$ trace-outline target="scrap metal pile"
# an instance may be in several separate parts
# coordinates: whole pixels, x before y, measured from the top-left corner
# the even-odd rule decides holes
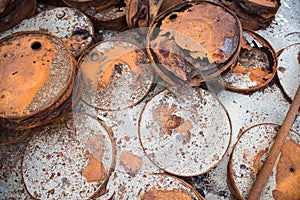
[[[217,1],[151,0],[0,0],[0,199],[139,199],[143,200],[196,199],[247,199],[251,189],[271,149],[289,106],[293,100],[300,82],[300,37],[279,49],[273,47],[274,39],[263,37],[272,31],[272,26],[279,26],[276,17],[281,8],[291,8],[287,2],[278,0],[221,0]],[[261,199],[300,199],[300,159],[300,120],[296,119],[281,150],[270,177],[261,194]],[[285,36],[299,35],[300,27],[298,23],[298,31],[287,32]]]

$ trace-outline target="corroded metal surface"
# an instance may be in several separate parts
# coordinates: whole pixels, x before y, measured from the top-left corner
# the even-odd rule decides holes
[[[262,165],[265,160],[280,126],[272,124],[261,124],[250,128],[241,134],[241,135],[234,147],[229,163],[229,178],[232,184],[233,191],[239,199],[247,199],[248,195],[256,177],[260,170]],[[262,193],[261,199],[289,199],[294,198],[296,199],[300,197],[299,188],[297,185],[300,179],[296,171],[298,170],[300,163],[298,158],[300,150],[300,136],[291,130],[283,148],[282,153],[278,159],[273,170],[273,172],[267,183],[265,188]],[[286,151],[289,151],[290,157],[286,155]],[[282,159],[284,159],[285,164],[282,167]]]
[[[289,103],[279,87],[276,79],[272,79],[272,81],[264,88],[248,95],[231,92],[224,89],[222,85],[216,85],[207,82],[210,93],[214,91],[228,112],[232,123],[232,142],[226,156],[219,162],[217,166],[211,169],[206,173],[199,176],[189,177],[185,179],[204,196],[209,200],[221,200],[234,199],[227,185],[227,165],[229,161],[229,154],[240,133],[249,127],[260,123],[269,122],[281,124],[289,106]],[[144,152],[139,141],[138,130],[138,121],[141,113],[147,101],[162,91],[157,88],[163,88],[168,85],[159,79],[156,79],[158,85],[154,89],[154,91],[150,91],[141,102],[133,106],[116,111],[105,111],[96,109],[81,101],[77,104],[75,109],[83,112],[87,112],[105,123],[107,127],[111,128],[113,133],[113,139],[116,143],[117,148],[115,169],[107,182],[106,191],[101,190],[102,194],[108,192],[102,196],[98,192],[94,198],[103,199],[113,198],[114,194],[126,195],[126,190],[130,191],[128,187],[124,187],[124,184],[136,183],[135,188],[145,188],[143,182],[133,182],[133,180],[138,180],[138,177],[145,177],[141,180],[152,180],[152,173],[164,172],[151,162]],[[280,50],[299,41],[299,20],[295,17],[298,13],[299,4],[299,0],[281,0],[282,4],[278,11],[273,22],[264,30],[256,31],[262,36],[271,44],[276,51]],[[21,154],[18,148],[22,149],[22,144],[1,147],[1,153],[6,152],[12,155],[20,155],[20,156],[7,156],[1,157],[1,171],[5,165],[10,167],[1,175],[0,186],[0,196],[5,199],[12,198],[29,199],[31,198],[25,187],[21,176]],[[154,189],[149,188],[140,190],[137,198],[146,197],[150,195],[169,194],[171,189],[164,192]],[[178,122],[180,125],[180,116],[173,116],[166,121],[175,123],[168,123],[168,128],[172,130],[178,129]],[[300,130],[300,116],[299,114],[294,123],[293,127],[298,133]],[[101,30],[101,26],[99,31],[104,33],[102,39],[110,35],[110,30]],[[286,85],[293,88],[295,80],[289,79]],[[44,112],[52,116],[54,109]],[[60,149],[71,144],[61,143]],[[49,195],[56,191],[49,188]],[[67,98],[68,94],[63,96],[60,101],[64,102],[62,99]],[[36,156],[43,159],[43,153]],[[293,63],[288,59],[286,65]],[[56,107],[61,104],[56,102]],[[172,193],[175,195],[181,195],[177,193]],[[114,198],[120,199],[118,195]],[[11,166],[10,162],[14,162]],[[60,115],[58,111],[56,114]]]
[[[16,32],[23,31],[30,31],[28,30],[37,31],[45,31],[51,33],[56,36],[60,38],[66,43],[67,49],[71,51],[74,56],[77,57],[86,49],[92,44],[92,39],[94,35],[94,31],[92,22],[89,18],[79,11],[75,9],[66,7],[61,7],[55,8],[49,10],[43,11],[36,16],[32,18],[24,20],[15,27],[4,32],[0,34],[0,38],[2,38]]]
[[[40,199],[51,198],[60,199],[65,198],[70,199],[76,199],[81,198],[86,199],[93,196],[97,192],[103,188],[114,166],[115,160],[115,149],[111,134],[98,120],[85,114],[77,113],[73,113],[65,120],[41,129],[36,132],[27,145],[22,164],[22,170],[24,182],[27,190],[34,197]]]
[[[133,177],[129,179],[124,179],[122,185],[117,185],[120,186],[112,198],[113,200],[126,199],[139,200],[137,199],[146,200],[151,200],[155,199],[162,200],[172,199],[185,200],[203,200],[204,198],[196,191],[189,185],[178,178],[169,175],[161,174],[150,174],[146,175],[140,175]]]
[[[1,90],[1,97],[0,101],[1,109],[1,122],[3,126],[7,125],[5,121],[14,123],[18,128],[18,124],[22,127],[30,124],[35,118],[35,122],[48,115],[45,111],[52,111],[64,102],[67,98],[71,96],[75,73],[75,67],[74,60],[64,46],[63,42],[57,38],[51,35],[37,32],[20,32],[9,36],[1,40],[0,54],[1,80],[0,86]],[[31,122],[26,123],[27,118]],[[24,119],[24,123],[20,122]]]
[[[97,44],[89,49],[80,59],[79,63],[83,79],[83,88],[82,99],[90,105],[96,108],[104,110],[116,110],[135,105],[144,98],[152,87],[154,79],[154,75],[146,60],[146,56],[144,52],[135,45],[124,41],[106,41]]]
[[[242,48],[238,60],[237,64],[231,67],[228,73],[225,74],[221,80],[226,89],[234,91],[247,93],[260,89],[267,86],[274,77],[276,73],[277,69],[277,57],[275,51],[269,43],[263,38],[259,35],[251,31],[244,30],[243,35]]]
[[[232,12],[217,4],[210,2],[184,2],[166,11],[154,20],[148,33],[147,40],[147,52],[155,70],[161,78],[170,84],[180,84],[185,81],[192,86],[196,86],[205,81],[213,78],[219,75],[229,67],[235,63],[240,50],[242,32],[240,23],[236,16]]]
[[[279,0],[272,1],[268,0],[259,0],[261,1],[253,0],[238,0],[240,1],[234,0],[233,1],[227,0],[221,0],[222,3],[237,14],[244,28],[246,28],[252,30],[256,30],[263,29],[269,26],[274,19],[277,12],[281,4]]]
[[[297,89],[297,87],[300,83],[300,43],[298,43],[293,45],[286,47],[288,48],[283,49],[278,58],[278,69],[277,74],[281,85],[288,98],[293,99]],[[293,84],[289,84],[292,80]]]
[[[184,88],[170,88],[171,92],[167,90],[160,93],[153,97],[146,105],[141,115],[139,126],[139,136],[144,150],[147,156],[160,168],[170,173],[180,176],[193,176],[205,173],[220,162],[227,150],[231,139],[231,127],[230,120],[225,110],[219,102],[209,93],[203,90],[194,90],[183,87]]]

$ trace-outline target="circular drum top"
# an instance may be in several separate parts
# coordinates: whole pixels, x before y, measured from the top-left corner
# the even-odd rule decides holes
[[[119,41],[105,41],[97,44],[89,49],[80,59],[80,67],[83,77],[83,90],[81,98],[91,106],[104,110],[116,110],[135,105],[144,98],[152,87],[154,76],[150,66],[146,62],[147,57],[143,51],[133,44],[123,41]]]
[[[69,86],[75,73],[75,68],[72,57],[65,47],[61,40],[49,34],[42,34],[38,32],[21,32],[8,36],[0,41],[0,117],[7,118],[22,118],[34,115],[54,104],[64,93]]]
[[[237,57],[237,53],[239,52],[241,35],[241,25],[234,13],[220,5],[209,2],[185,2],[167,10],[155,18],[149,31],[147,40],[149,48],[148,53],[154,64],[154,69],[158,68],[174,82],[176,83],[176,79],[174,79],[174,75],[181,80],[197,85],[196,81],[201,81],[218,75],[230,66],[232,59]]]
[[[111,134],[98,120],[85,114],[77,113],[73,113],[68,116],[67,120],[51,125],[44,127],[32,137],[27,146],[24,155],[22,166],[22,172],[25,185],[31,196],[40,199],[88,199],[95,195],[95,193],[102,190],[112,171],[115,164],[115,148]]]
[[[139,122],[139,133],[140,141],[146,154],[152,162],[162,169],[170,173],[181,176],[193,176],[203,174],[219,163],[227,151],[231,138],[231,124],[226,111],[219,101],[208,92],[201,89],[190,89],[184,88],[174,88],[169,90],[165,90],[153,97],[145,106]]]
[[[253,185],[257,175],[260,171],[262,166],[265,161],[274,142],[274,139],[280,128],[280,125],[270,124],[259,124],[250,128],[244,132],[242,134],[235,145],[229,162],[229,176],[231,180],[233,192],[240,199],[247,199],[252,186]],[[266,200],[273,199],[277,200],[284,199],[300,199],[300,184],[299,186],[300,178],[299,174],[300,166],[300,161],[299,157],[300,153],[300,136],[293,131],[290,131],[286,141],[281,150],[281,154],[275,164],[272,174],[268,180],[262,192],[261,199]]]
[[[290,99],[293,99],[296,93],[297,89],[300,84],[300,43],[296,43],[296,44],[290,46],[284,49],[278,58],[278,69],[277,74],[281,85],[284,90],[284,91]]]

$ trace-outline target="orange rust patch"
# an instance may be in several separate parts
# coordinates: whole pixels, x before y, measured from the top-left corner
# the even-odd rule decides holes
[[[122,73],[117,69],[119,65],[125,64],[129,66],[133,73],[141,73],[137,64],[137,60],[139,53],[133,48],[120,45],[116,47],[105,51],[105,56],[102,56],[102,52],[94,51],[89,54],[90,58],[85,60],[81,65],[82,70],[84,75],[89,81],[93,87],[100,89],[105,89],[111,81],[111,77],[113,76],[114,72]]]
[[[270,73],[259,68],[255,68],[250,71],[249,77],[251,81],[255,81],[261,84],[265,82],[271,78],[272,74],[270,74]]]
[[[141,196],[140,199],[143,200],[179,200],[191,200],[191,197],[187,194],[183,192],[179,191],[171,190],[158,190],[154,187],[148,191]]]
[[[287,199],[292,200],[300,199],[300,155],[300,145],[291,140],[287,140],[284,145],[281,151],[281,155],[278,163],[276,169],[276,188],[273,192],[273,196],[275,200],[283,199]]]
[[[267,148],[264,149],[259,151],[257,154],[257,155],[254,156],[253,167],[254,172],[255,170],[256,175],[258,174],[261,169],[261,168],[263,164],[262,158],[266,152],[267,153],[269,150],[268,146]]]
[[[120,160],[122,164],[129,168],[129,170],[134,171],[136,171],[140,169],[143,163],[143,160],[139,157],[135,155],[128,151],[123,151],[120,156]]]
[[[252,2],[259,5],[267,7],[274,8],[278,5],[277,4],[274,0],[249,0],[247,1]]]
[[[162,21],[162,25],[160,27],[162,30],[160,34],[162,35],[171,30],[176,30],[171,32],[171,38],[173,36],[177,44],[182,48],[192,52],[189,54],[194,58],[208,58],[210,63],[224,63],[234,52],[235,48],[230,49],[226,49],[226,55],[220,48],[226,45],[226,40],[233,40],[238,37],[237,32],[232,30],[238,30],[238,26],[235,18],[230,14],[224,11],[224,9],[220,7],[208,4],[202,4],[193,7],[183,12],[174,12]],[[199,17],[199,13],[201,13],[201,20]]]
[[[107,173],[103,165],[103,163],[96,159],[95,158],[92,154],[88,154],[89,160],[88,164],[85,169],[83,173],[83,175],[87,180],[89,182],[97,181],[101,181],[105,179],[106,176],[107,178]]]
[[[50,73],[50,68],[52,60],[55,55],[55,47],[45,36],[27,36],[3,43],[0,48],[0,88],[0,111],[7,113],[16,113],[20,115],[25,114],[24,109],[32,102],[34,97],[46,81]]]

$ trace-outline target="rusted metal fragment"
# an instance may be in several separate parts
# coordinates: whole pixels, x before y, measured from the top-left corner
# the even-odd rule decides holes
[[[104,110],[116,110],[125,108],[136,104],[142,100],[145,97],[152,87],[154,75],[146,60],[147,59],[145,53],[135,45],[121,40],[117,40],[113,41],[107,41],[101,42],[92,47],[81,57],[79,62],[82,75],[84,88],[83,89],[82,99],[93,107]]]
[[[120,0],[63,0],[64,3],[70,7],[78,8],[80,10],[84,12],[89,9],[91,9],[95,11],[97,11],[105,9],[117,4]]]
[[[62,41],[52,35],[38,32],[19,32],[2,39],[0,48],[1,78],[0,88],[1,93],[0,104],[0,117],[1,125],[13,129],[21,129],[30,128],[39,125],[43,118],[50,120],[55,119],[50,113],[61,106],[64,108],[59,112],[64,114],[66,99],[70,99],[73,88],[75,73],[75,63],[74,59],[66,49]],[[46,120],[44,123],[50,122]]]
[[[127,4],[126,20],[128,25],[130,28],[134,28],[149,27],[149,26],[156,16],[160,13],[175,5],[180,3],[184,1],[185,0],[158,0],[154,1],[144,0],[130,0]]]
[[[225,87],[227,89],[232,91],[237,92],[245,93],[252,92],[265,87],[268,85],[275,75],[277,70],[277,57],[275,51],[269,43],[261,36],[251,31],[244,30],[243,35],[243,42],[240,54],[236,65],[231,66],[229,71],[223,77],[220,81]]]
[[[168,190],[158,190],[154,187],[155,188],[152,188],[146,192],[141,196],[141,200],[151,200],[155,199],[160,200],[192,200],[190,196],[189,195],[184,193],[184,192]]]
[[[229,8],[235,12],[241,21],[243,28],[246,28],[251,30],[255,30],[264,29],[269,26],[274,19],[277,12],[280,6],[281,5],[280,0],[276,0],[272,1],[268,0],[259,1],[255,0],[245,0],[239,1],[235,0],[231,1],[227,0],[221,0],[222,3]]]
[[[300,61],[299,63],[300,55],[300,43],[296,43],[294,44],[289,46],[279,51],[280,52],[281,52],[278,57],[278,68],[277,75],[279,79],[280,86],[281,86],[289,101],[294,98],[295,94],[296,94],[297,88],[300,83]]]
[[[172,85],[186,82],[193,86],[197,86],[206,80],[212,79],[222,73],[236,61],[240,48],[241,32],[241,26],[238,19],[232,12],[217,4],[210,2],[184,2],[166,11],[157,17],[153,22],[147,37],[147,52],[156,71],[165,81]]]
[[[81,113],[69,113],[66,119],[57,121],[56,123],[43,127],[36,131],[34,135],[29,142],[25,151],[23,160],[22,171],[24,182],[27,190],[32,197],[42,199],[48,198],[59,199],[67,198],[68,199],[87,199],[91,198],[98,192],[102,191],[112,171],[115,164],[115,149],[110,131],[96,119],[85,114]],[[99,154],[100,149],[102,153]]]
[[[247,199],[251,188],[255,180],[257,175],[267,156],[270,149],[274,142],[274,139],[280,127],[279,125],[271,124],[258,124],[244,131],[236,142],[229,161],[228,174],[232,185],[231,189],[238,199]],[[290,171],[291,168],[299,166],[298,151],[299,153],[300,135],[293,131],[290,131],[289,135],[282,150],[282,154],[277,160],[274,167],[273,172],[268,181],[261,195],[261,199],[276,199],[282,195],[288,195],[295,194],[300,191],[295,188],[299,187],[294,182],[296,179],[299,183],[299,173],[295,174],[296,170],[293,172]]]
[[[298,144],[292,140],[287,140],[282,148],[280,157],[277,166],[276,171],[277,169],[276,176],[276,188],[273,192],[273,196],[275,200],[286,199],[300,199],[300,183],[299,185],[300,179],[300,144]]]
[[[62,39],[67,47],[72,53],[76,57],[77,57],[92,44],[94,35],[93,25],[90,19],[78,10],[72,8],[64,7],[59,7],[44,11],[43,11],[34,17],[29,19],[24,20],[19,24],[13,28],[9,30],[0,34],[0,39],[10,34],[21,31],[43,31],[51,33],[56,36]]]
[[[231,125],[225,109],[222,106],[210,93],[201,89],[197,90],[183,87],[181,88],[173,88],[161,92],[154,96],[146,105],[143,110],[139,123],[139,135],[141,143],[145,153],[153,163],[165,171],[180,176],[193,176],[203,174],[218,164],[225,154],[231,139]]]
[[[4,16],[0,17],[0,33],[13,27],[19,23],[24,19],[26,18],[30,18],[35,13],[36,7],[36,1],[34,0],[16,0],[12,10]]]
[[[105,29],[110,30],[115,30],[122,31],[128,29],[126,21],[126,11],[127,9],[125,4],[122,0],[120,2],[107,8],[97,11],[96,11],[92,9],[87,9],[83,12],[87,15],[93,20],[94,25],[96,29],[101,29],[101,30]]]

